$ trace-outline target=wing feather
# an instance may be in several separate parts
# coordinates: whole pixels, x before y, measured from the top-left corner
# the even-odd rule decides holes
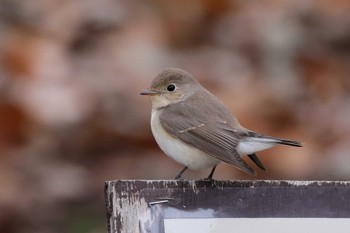
[[[237,152],[236,148],[241,137],[238,133],[223,120],[218,117],[205,118],[202,114],[197,111],[195,111],[190,107],[186,108],[186,112],[178,111],[179,107],[183,109],[184,106],[175,106],[182,103],[169,105],[165,112],[164,109],[160,115],[160,122],[165,130],[170,134],[186,143],[191,145],[201,150],[210,156],[227,163],[233,165],[250,174],[255,174],[255,172],[241,157]]]

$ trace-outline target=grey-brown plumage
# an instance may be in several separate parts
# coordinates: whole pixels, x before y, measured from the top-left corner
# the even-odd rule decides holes
[[[235,166],[240,169],[250,174],[255,174],[255,172],[241,157],[246,154],[260,169],[266,170],[261,162],[256,155],[255,152],[266,149],[278,144],[294,146],[301,146],[300,142],[271,137],[262,135],[252,131],[248,130],[240,125],[238,121],[229,111],[221,101],[204,88],[188,73],[180,69],[170,68],[160,73],[153,81],[150,89],[141,93],[145,95],[151,95],[152,99],[152,117],[151,122],[152,130],[157,142],[163,151],[172,158],[188,167],[195,169],[199,169],[211,166],[216,166],[218,162],[222,161]]]

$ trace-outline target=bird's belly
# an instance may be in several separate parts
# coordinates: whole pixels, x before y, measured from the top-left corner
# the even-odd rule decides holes
[[[212,167],[218,164],[220,161],[210,156],[198,149],[187,144],[183,142],[179,139],[172,136],[165,131],[161,125],[159,119],[158,115],[158,111],[153,110],[151,120],[151,127],[153,135],[157,143],[163,152],[170,157],[179,163],[184,165],[191,169],[195,170],[207,168]]]

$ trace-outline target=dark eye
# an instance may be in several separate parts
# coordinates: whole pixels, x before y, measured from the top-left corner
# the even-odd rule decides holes
[[[176,89],[175,85],[171,84],[167,86],[167,90],[170,92],[172,92]]]

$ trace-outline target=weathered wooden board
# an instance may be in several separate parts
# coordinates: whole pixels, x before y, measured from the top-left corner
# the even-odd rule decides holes
[[[105,189],[108,233],[142,233],[146,232],[159,233],[164,233],[164,219],[179,219],[194,218],[198,219],[213,218],[346,218],[350,218],[350,182],[304,181],[244,181],[174,180],[119,180],[106,182]]]

